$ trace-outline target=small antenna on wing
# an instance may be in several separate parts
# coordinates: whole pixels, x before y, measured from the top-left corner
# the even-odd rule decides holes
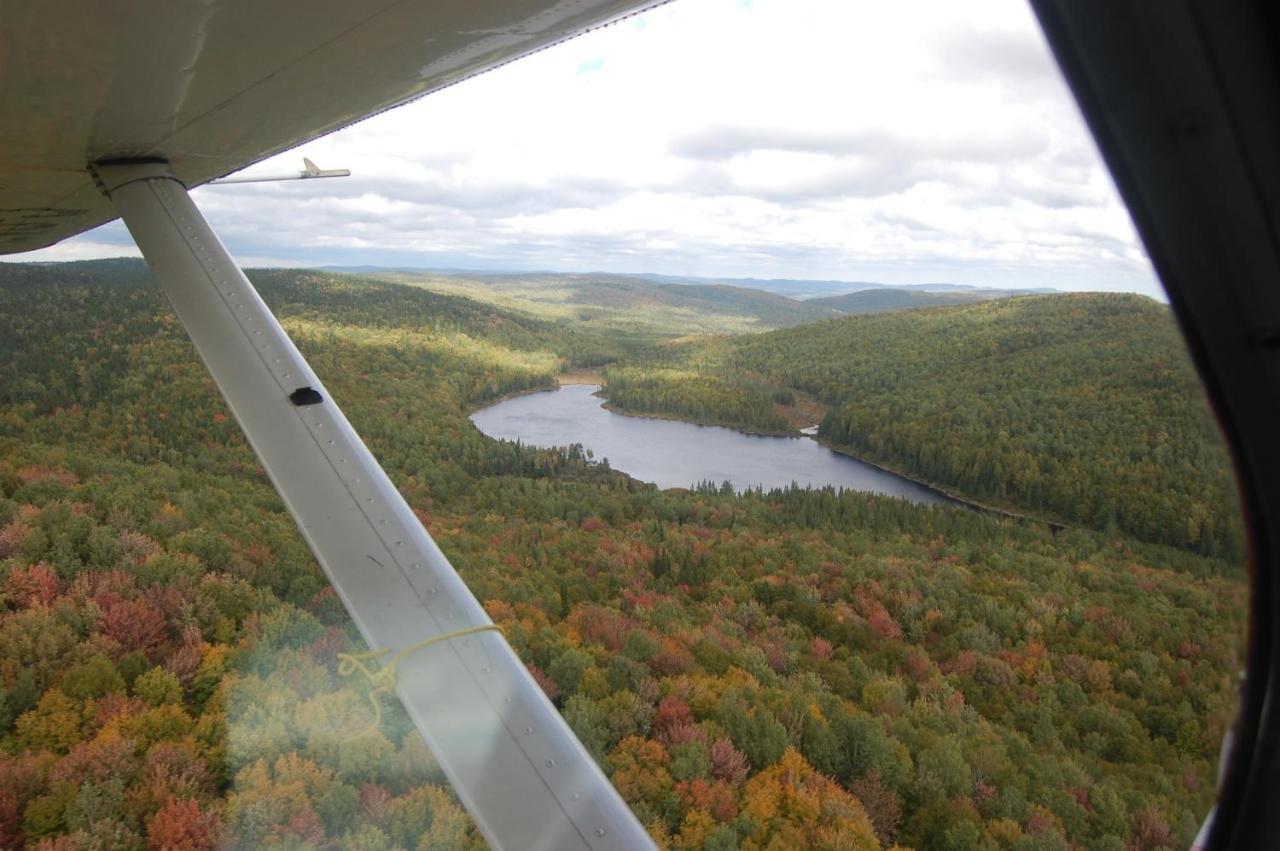
[[[303,161],[304,167],[302,171],[282,174],[242,175],[221,178],[209,181],[207,185],[238,183],[267,182],[289,180],[340,177],[350,176],[350,169],[321,169],[312,161],[304,156]]]

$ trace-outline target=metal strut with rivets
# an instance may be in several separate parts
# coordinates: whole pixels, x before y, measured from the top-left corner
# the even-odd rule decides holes
[[[653,848],[650,838],[498,631],[465,631],[492,623],[380,466],[164,162],[100,163],[94,173],[122,217],[267,472],[369,647],[396,652],[438,635],[456,634],[403,659],[395,691],[486,839],[495,847],[528,849]]]

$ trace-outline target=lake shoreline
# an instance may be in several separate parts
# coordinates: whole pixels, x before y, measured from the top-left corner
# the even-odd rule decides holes
[[[475,402],[468,403],[463,406],[463,412],[468,418],[475,413],[509,400],[520,397],[543,392],[553,392],[559,389],[561,385],[556,385],[529,388],[520,390],[513,390]]]
[[[593,394],[603,399],[602,408],[618,415],[641,419],[648,419],[684,423],[701,427],[711,427],[724,428],[750,436],[788,438],[802,438],[807,436],[793,431],[770,430],[727,423],[728,422],[700,421],[672,414],[657,412],[636,412],[616,407],[607,397],[598,392]]]
[[[609,457],[612,467],[638,481],[652,482],[662,489],[692,487],[691,483],[673,481],[673,474],[706,472],[708,481],[732,480],[739,491],[763,486],[766,491],[795,485],[820,489],[826,487],[881,494],[924,504],[967,506],[944,491],[864,460],[849,452],[839,452],[818,439],[808,444],[798,438],[813,437],[792,431],[778,432],[745,429],[725,424],[695,422],[676,416],[618,411],[608,403],[594,374],[558,376],[557,389],[574,392],[579,402],[560,406],[550,400],[523,404],[516,399],[552,390],[544,385],[475,406],[469,417],[483,433],[498,439],[519,439],[531,445],[563,445],[576,442],[592,448],[598,457]],[[618,445],[600,447],[571,430],[555,429],[538,433],[518,424],[526,417],[542,418],[544,410],[567,414],[573,422],[583,423],[592,420],[580,406],[588,400],[591,410],[618,422],[651,423],[655,429],[665,424],[698,431],[708,428],[724,428],[723,438],[709,432],[699,439],[707,448],[683,461],[688,467],[672,466],[670,458],[655,469],[629,449],[630,466],[614,456]],[[495,429],[482,424],[487,412],[503,405],[522,405],[508,427]],[[720,455],[722,445],[727,453],[747,451],[740,469]],[[766,440],[789,438],[781,443],[749,449],[741,441]],[[641,441],[631,446],[645,446],[643,430],[631,439]]]
[[[745,435],[761,437],[809,438],[830,451],[850,458],[885,473],[893,475],[934,493],[953,503],[971,510],[995,515],[1016,521],[1042,523],[1055,532],[1070,528],[1068,524],[1060,521],[1028,514],[1008,508],[987,504],[958,493],[938,484],[860,455],[848,448],[834,443],[818,434],[807,435],[794,431],[769,430],[720,422],[706,422],[667,413],[630,411],[616,407],[602,393],[604,387],[602,370],[581,370],[556,375],[557,388],[567,386],[593,386],[597,388],[594,395],[603,399],[602,407],[612,413],[633,418],[680,422],[703,427],[725,428]],[[546,391],[554,388],[538,388],[509,394],[513,396]],[[485,408],[501,400],[485,403]]]
[[[969,497],[958,494],[934,483],[903,472],[881,463],[870,460],[846,448],[817,435],[812,435],[813,439],[833,452],[852,458],[887,473],[893,474],[944,496],[950,500],[972,510],[1001,516],[1013,520],[1042,523],[1050,527],[1054,532],[1070,528],[1067,524],[1059,521],[1018,512],[1014,510],[979,502]]]
[[[469,416],[511,399],[543,392],[553,392],[564,387],[579,386],[590,386],[598,388],[593,395],[603,399],[602,407],[612,413],[633,418],[678,422],[703,427],[716,427],[729,429],[749,436],[795,438],[814,437],[791,431],[772,431],[726,423],[702,422],[674,415],[655,412],[634,412],[615,407],[602,393],[604,386],[601,373],[583,372],[565,373],[554,376],[555,385],[515,390],[465,406],[463,411]],[[859,460],[851,453],[842,453]],[[598,380],[588,380],[593,377]]]

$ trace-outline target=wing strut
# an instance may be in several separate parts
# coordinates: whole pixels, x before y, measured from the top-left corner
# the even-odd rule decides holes
[[[279,493],[369,646],[394,652],[421,645],[401,663],[396,692],[486,839],[497,849],[654,848],[637,820],[498,631],[482,629],[492,622],[438,548],[188,196],[164,162],[98,164],[94,172],[129,229]],[[432,644],[426,640],[457,633]]]

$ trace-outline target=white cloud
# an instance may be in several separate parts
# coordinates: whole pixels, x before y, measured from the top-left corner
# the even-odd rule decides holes
[[[345,263],[630,271],[765,277],[812,277],[903,282],[949,280],[979,284],[1157,291],[1148,262],[1025,3],[1020,0],[875,2],[840,0],[681,0],[358,124],[258,168],[293,167],[303,154],[325,167],[350,167],[356,175],[346,180],[212,187],[197,191],[198,201],[235,253],[300,264]],[[118,226],[53,249],[66,253],[127,239]]]
[[[62,242],[47,248],[21,254],[0,257],[0,262],[20,262],[29,261],[52,262],[64,262],[110,258],[125,256],[141,256],[140,252],[132,242],[124,228],[117,224],[100,227],[89,234]],[[116,230],[123,234],[123,239],[108,241],[102,238],[112,236]]]

